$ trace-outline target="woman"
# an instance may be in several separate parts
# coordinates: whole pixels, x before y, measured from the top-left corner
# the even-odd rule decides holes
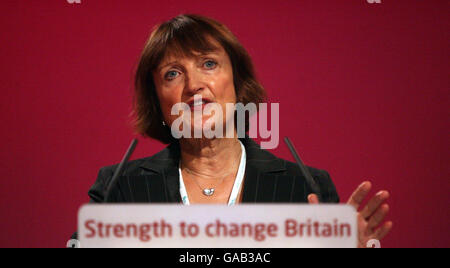
[[[172,114],[172,108],[178,103],[186,103],[191,111],[203,111],[207,103],[213,103],[220,106],[224,112],[221,117],[205,114],[198,120],[184,121],[191,131],[204,129],[208,122],[215,128],[221,124],[225,125],[236,116],[235,111],[227,108],[226,103],[262,103],[265,98],[265,91],[255,78],[251,59],[234,35],[223,25],[211,19],[195,15],[181,15],[157,26],[152,33],[142,53],[135,77],[135,102],[134,108],[137,132],[170,145],[166,149],[151,157],[135,160],[128,163],[123,175],[111,192],[110,198],[111,202],[138,202],[198,204],[202,203],[235,205],[239,203],[274,202],[318,203],[318,198],[307,185],[296,164],[279,158],[262,149],[247,136],[238,138],[236,128],[226,129],[232,138],[174,138],[170,129],[180,114]],[[389,195],[386,191],[380,191],[358,214],[360,247],[364,247],[369,239],[382,239],[390,230],[393,224],[389,222],[376,229],[388,212],[386,201]],[[320,188],[322,201],[336,203],[340,201],[333,183],[326,171],[307,167]],[[101,168],[97,180],[89,192],[92,202],[104,202],[105,192],[116,166]],[[357,210],[371,188],[370,182],[363,182],[348,200]],[[203,102],[193,101],[196,95],[202,97]],[[244,124],[248,132],[248,117]]]

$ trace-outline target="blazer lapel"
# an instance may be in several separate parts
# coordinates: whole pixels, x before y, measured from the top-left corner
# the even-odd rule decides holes
[[[280,174],[286,173],[286,168],[285,161],[275,156],[269,152],[261,149],[259,145],[247,136],[242,141],[246,149],[247,157],[242,202],[245,203],[269,203],[276,202],[286,196],[286,191],[290,185],[286,185],[286,182],[291,182],[284,179],[280,179]]]
[[[179,183],[178,164],[180,155],[178,143],[173,143],[160,152],[141,164],[141,168],[142,170],[141,175],[146,175],[153,174],[153,176],[148,176],[148,180],[154,180],[150,183],[156,187],[156,189],[152,190],[151,202],[158,202],[181,203],[181,198],[179,191],[180,184]]]

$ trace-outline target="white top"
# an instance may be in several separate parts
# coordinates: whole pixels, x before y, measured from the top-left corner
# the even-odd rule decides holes
[[[228,206],[230,206],[235,205],[244,177],[245,172],[246,160],[246,153],[245,148],[241,141],[239,140],[241,147],[242,152],[241,155],[240,163],[231,194],[228,202]],[[180,191],[180,194],[184,205],[190,205],[189,199],[188,196],[184,182],[181,169],[181,161],[180,159],[179,168]]]

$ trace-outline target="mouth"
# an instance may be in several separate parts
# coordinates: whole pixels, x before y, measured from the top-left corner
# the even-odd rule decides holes
[[[189,106],[191,110],[203,110],[208,103],[210,103],[214,102],[207,98],[195,98],[197,99],[192,99],[188,102],[187,103]]]

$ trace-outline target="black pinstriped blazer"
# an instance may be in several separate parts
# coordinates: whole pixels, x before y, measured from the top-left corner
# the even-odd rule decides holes
[[[244,177],[242,203],[307,203],[307,195],[312,192],[301,172],[297,164],[277,157],[265,150],[261,149],[259,145],[247,136],[240,140],[245,147],[247,159]],[[112,189],[110,201],[120,203],[181,203],[181,197],[179,191],[179,179],[178,166],[180,155],[180,149],[178,143],[173,143],[158,153],[150,157],[130,161],[124,168],[123,176],[119,177],[116,186]],[[311,167],[307,167],[315,180],[318,184],[322,195],[322,202],[339,203],[339,198],[336,189],[327,171]],[[105,192],[117,165],[101,168],[96,181],[88,193],[93,203],[100,203],[104,201]]]

